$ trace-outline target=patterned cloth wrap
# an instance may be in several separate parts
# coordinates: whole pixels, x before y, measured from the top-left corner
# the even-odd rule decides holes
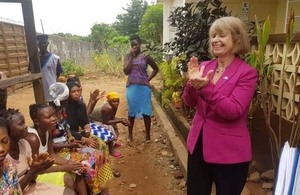
[[[22,193],[22,191],[18,182],[17,168],[15,162],[15,161],[5,158],[2,165],[1,164],[3,173],[1,177],[0,175],[0,194],[3,195],[21,195]]]
[[[74,151],[65,148],[60,151],[59,154],[62,157],[77,162],[81,162],[84,166],[83,174],[85,178],[85,180],[87,184],[88,190],[92,195],[97,194],[101,192],[107,181],[113,178],[112,170],[110,166],[107,162],[107,158],[106,158],[105,154],[98,150],[91,148],[88,147],[84,148],[78,148]]]
[[[113,133],[109,130],[98,125],[99,124],[94,123],[90,123],[91,133],[91,134],[96,136],[100,138],[105,142],[109,141],[113,141],[114,139]]]

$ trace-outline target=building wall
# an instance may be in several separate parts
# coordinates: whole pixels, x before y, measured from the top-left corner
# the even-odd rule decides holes
[[[247,2],[249,6],[248,18],[249,19],[244,21],[246,22],[255,21],[255,16],[257,16],[259,22],[260,21],[265,20],[269,15],[272,24],[271,25],[271,33],[279,33],[275,31],[278,29],[278,30],[281,28],[277,28],[277,25],[281,26],[280,18],[277,17],[277,12],[279,4],[279,2],[277,1],[284,1],[286,0],[247,0],[249,1],[243,0],[245,1],[237,0],[224,0],[223,3],[226,7],[227,5],[227,10],[232,10],[232,15],[238,17],[242,19],[242,7],[245,2]],[[283,9],[285,12],[285,9],[281,8],[279,10]],[[284,17],[283,20],[284,22]]]
[[[289,5],[287,12],[288,14],[290,10],[290,8],[293,8],[295,12],[295,32],[300,32],[300,2],[299,0],[297,1],[292,1]]]
[[[249,4],[248,15],[248,19],[244,22],[251,22],[255,21],[255,16],[257,16],[258,21],[264,21],[269,15],[271,22],[271,34],[285,33],[284,25],[285,27],[286,10],[287,0],[223,0],[223,5],[227,6],[227,10],[232,11],[232,15],[241,18],[243,18],[242,12],[242,8],[245,2]],[[171,10],[178,6],[182,6],[186,3],[197,2],[200,0],[162,0],[164,7],[164,28],[163,43],[171,41],[174,37],[174,30],[169,26],[169,22],[167,21]],[[300,3],[296,4],[291,4],[296,11],[296,15],[300,15]],[[296,31],[300,31],[300,18],[296,19],[295,27]]]
[[[278,0],[278,5],[276,13],[278,20],[276,21],[276,25],[277,24],[275,29],[275,33],[284,33],[285,31],[285,26],[286,10],[287,0]],[[271,19],[271,25],[274,25],[275,21],[272,21]]]
[[[171,12],[177,7],[185,5],[184,4],[184,0],[163,0],[163,7],[164,5],[163,12],[163,43],[169,42],[173,40],[175,36],[175,29],[174,29],[171,27],[170,26],[168,20],[169,17]]]
[[[62,62],[63,61],[69,59],[74,60],[75,64],[78,65],[87,65],[92,64],[92,56],[94,52],[94,48],[92,43],[90,43],[82,41],[77,41],[57,36],[51,36],[50,34],[49,39],[49,51],[50,51],[60,56]]]
[[[263,20],[269,16],[271,21],[271,34],[278,34],[285,33],[285,22],[291,7],[295,10],[295,32],[300,32],[300,1],[296,2],[294,1],[290,3],[287,8],[287,0],[232,0],[224,0],[224,5],[228,6],[228,10],[232,10],[233,15],[241,18],[241,9],[244,2],[249,2],[249,21],[255,21],[255,14],[258,18],[258,20]]]

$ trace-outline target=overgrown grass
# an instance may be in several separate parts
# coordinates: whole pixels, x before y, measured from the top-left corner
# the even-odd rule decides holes
[[[74,60],[68,59],[63,61],[62,62],[63,72],[62,74],[63,76],[68,77],[70,75],[82,76],[84,73],[84,68],[80,66],[75,64]]]
[[[124,56],[118,55],[119,54],[113,52],[103,51],[104,52],[94,54],[93,59],[94,64],[95,62],[96,68],[97,70],[102,72],[108,74],[116,76],[124,76],[123,69],[123,60]]]

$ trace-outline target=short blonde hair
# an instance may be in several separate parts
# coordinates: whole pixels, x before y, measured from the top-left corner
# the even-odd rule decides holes
[[[231,16],[227,16],[218,19],[214,21],[210,28],[209,33],[209,44],[210,54],[214,56],[211,43],[212,35],[216,33],[224,32],[225,31],[229,31],[231,34],[234,47],[233,52],[235,54],[247,54],[250,50],[251,46],[250,45],[250,40],[246,31],[245,25],[241,19]]]

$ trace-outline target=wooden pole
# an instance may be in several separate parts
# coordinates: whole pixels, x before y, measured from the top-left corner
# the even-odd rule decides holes
[[[39,73],[41,72],[40,59],[39,59],[37,43],[36,38],[36,34],[33,11],[32,0],[23,0],[21,1],[22,7],[24,24],[27,43],[27,47],[28,51],[30,65],[29,63],[29,69],[31,73]],[[35,99],[36,103],[45,103],[45,97],[43,87],[42,78],[35,80],[33,80],[33,87]]]

